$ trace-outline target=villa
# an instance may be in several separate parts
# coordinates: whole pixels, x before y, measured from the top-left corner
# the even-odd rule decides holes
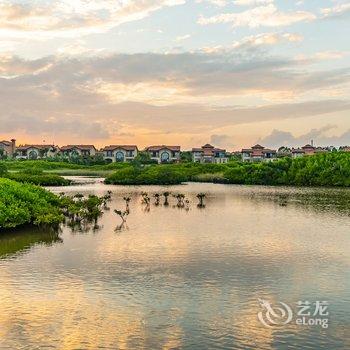
[[[138,153],[138,147],[135,145],[109,145],[111,146],[107,146],[102,149],[103,157],[107,162],[125,162],[134,160]]]
[[[15,159],[27,159],[32,160],[46,158],[55,157],[58,153],[60,149],[57,146],[53,145],[29,145],[25,145],[17,146]]]
[[[308,144],[300,148],[294,149],[292,149],[292,157],[294,158],[298,158],[298,157],[314,155],[318,153],[322,153],[331,151],[332,149],[331,147],[327,148],[317,147],[315,147],[311,144],[312,145]]]
[[[224,149],[215,148],[215,147],[209,144],[206,144],[200,148],[193,148],[192,151],[192,158],[193,162],[202,163],[226,163],[228,162],[228,158],[226,155],[226,150]]]
[[[159,163],[166,163],[179,162],[180,160],[180,151],[181,147],[179,146],[171,146],[161,145],[159,146],[150,146],[145,149],[145,150],[150,156],[152,160],[156,160]]]
[[[271,161],[277,159],[277,152],[276,150],[268,149],[258,144],[248,149],[242,149],[241,154],[242,152],[242,161],[247,162]]]
[[[13,156],[16,151],[16,141],[17,140],[13,139],[10,141],[4,141],[6,140],[0,141],[0,156],[11,157]]]
[[[339,149],[339,151],[346,152],[350,152],[350,146],[341,146]]]
[[[82,156],[84,157],[91,156],[95,156],[97,151],[97,150],[94,145],[69,145],[61,147],[60,152],[63,156],[72,157]]]

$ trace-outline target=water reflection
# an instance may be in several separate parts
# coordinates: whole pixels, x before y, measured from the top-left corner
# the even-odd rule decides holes
[[[51,229],[40,229],[33,227],[27,227],[22,229],[9,231],[0,234],[0,258],[12,256],[17,254],[17,253],[30,250],[30,248],[36,245],[43,245],[50,246],[56,243],[63,243],[62,239],[58,230]]]
[[[314,190],[196,184],[170,187],[129,187],[90,184],[67,188],[65,192],[103,195],[111,189],[112,200],[97,223],[99,228],[94,235],[92,226],[82,236],[64,226],[61,235],[64,243],[47,246],[38,244],[12,259],[7,256],[0,260],[0,349],[32,349],[49,347],[59,349],[259,349],[331,349],[350,348],[346,331],[350,326],[349,266],[350,223],[343,200],[336,200],[338,194],[346,199],[349,192],[328,194],[333,199],[323,199],[321,192],[314,196],[317,203],[308,201]],[[275,302],[282,301],[292,305],[299,300],[329,300],[331,320],[328,330],[306,327],[302,328],[291,324],[281,329],[266,329],[258,322],[259,298]],[[127,204],[130,213],[123,223],[114,210],[127,211]],[[198,208],[197,193],[205,193],[204,208]],[[178,206],[178,193],[186,196],[180,200],[184,205]],[[306,198],[306,204],[295,200],[299,196]],[[317,208],[322,202],[327,204],[322,211]],[[149,201],[143,199],[142,192],[147,192]]]

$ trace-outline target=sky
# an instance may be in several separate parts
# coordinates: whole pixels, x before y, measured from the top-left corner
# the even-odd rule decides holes
[[[181,145],[183,150],[209,143],[233,151],[259,143],[267,147],[290,146],[301,146],[313,140],[317,146],[334,145],[350,145],[350,0],[86,0],[0,0],[0,139],[17,138],[17,143],[94,144],[98,147],[111,144],[136,144],[140,147],[157,144]]]

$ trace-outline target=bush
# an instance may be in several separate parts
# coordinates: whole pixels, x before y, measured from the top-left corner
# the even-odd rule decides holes
[[[37,225],[44,224],[58,224],[63,220],[63,216],[60,211],[59,206],[59,198],[45,189],[28,184],[20,184],[14,181],[7,179],[0,179],[0,229],[14,227],[26,224],[33,224]]]
[[[6,177],[12,180],[23,183],[28,183],[36,185],[47,186],[65,186],[71,184],[71,181],[60,176],[51,174],[44,174],[40,175],[28,174],[25,172],[21,172],[17,173],[12,173],[7,175]]]
[[[0,177],[2,177],[6,175],[7,175],[7,168],[6,164],[2,163],[0,163]]]

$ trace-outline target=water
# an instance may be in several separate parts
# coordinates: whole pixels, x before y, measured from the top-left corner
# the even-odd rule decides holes
[[[153,197],[150,208],[141,203],[140,193],[145,190],[149,193],[164,192],[165,187],[137,187],[107,186],[97,180],[63,189],[67,192],[104,195],[109,189],[114,192],[110,210],[105,212],[97,227],[73,231],[65,226],[60,234],[33,230],[0,236],[0,349],[245,349],[350,349],[350,262],[349,253],[350,249],[349,190],[323,190],[236,186],[205,184],[190,184],[168,188],[174,193],[185,193],[190,201],[188,208],[177,208],[175,198],[170,198],[170,206],[155,206]],[[291,306],[295,315],[297,301],[329,301],[329,327],[295,325],[294,321],[286,325],[269,328],[262,325],[256,316],[261,309],[259,298],[275,304],[283,302]],[[125,208],[122,198],[126,194],[132,197],[127,225],[120,228],[120,220],[112,210]],[[206,192],[205,208],[198,208],[195,195],[200,192]],[[63,188],[53,188],[54,192],[61,192]]]

